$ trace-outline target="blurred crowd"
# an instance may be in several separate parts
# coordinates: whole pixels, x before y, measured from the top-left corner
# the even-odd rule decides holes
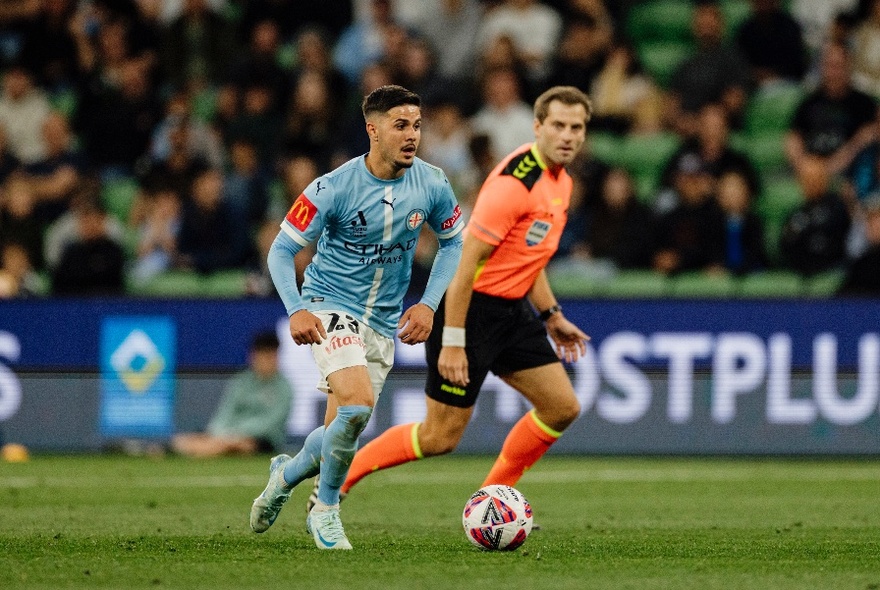
[[[848,292],[880,292],[880,157],[877,104],[880,94],[880,0],[743,0],[749,13],[735,26],[726,20],[725,1],[679,1],[688,8],[692,48],[662,81],[646,67],[629,19],[639,0],[125,0],[3,0],[0,9],[0,296],[124,294],[172,270],[209,275],[226,270],[248,272],[247,292],[258,297],[274,294],[264,256],[289,205],[313,178],[368,150],[359,103],[364,95],[381,84],[399,83],[421,94],[425,119],[420,156],[444,169],[466,211],[485,176],[503,155],[533,138],[531,102],[551,84],[570,84],[589,92],[596,110],[587,135],[677,139],[648,194],[640,193],[632,169],[607,161],[589,146],[570,170],[576,182],[568,226],[555,261],[589,273],[601,268],[738,275],[783,267],[807,276],[835,269],[849,272],[844,287]],[[789,86],[803,91],[781,144],[786,171],[799,186],[800,200],[771,236],[756,205],[766,180],[746,150],[737,149],[731,138],[746,127],[748,106],[759,96]],[[425,279],[434,246],[425,240],[413,284]]]

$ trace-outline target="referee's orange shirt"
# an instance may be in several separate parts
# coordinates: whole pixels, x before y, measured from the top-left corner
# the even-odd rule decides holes
[[[566,222],[573,182],[567,172],[562,168],[556,177],[547,168],[533,144],[525,144],[501,161],[489,175],[479,193],[467,227],[475,237],[496,247],[490,256],[477,271],[473,289],[478,292],[507,299],[522,298],[529,292],[537,276],[557,250],[562,232]]]

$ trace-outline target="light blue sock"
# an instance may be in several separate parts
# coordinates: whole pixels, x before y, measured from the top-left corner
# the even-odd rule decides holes
[[[305,440],[302,448],[284,468],[283,477],[286,483],[292,487],[297,485],[304,480],[318,474],[320,470],[320,460],[322,444],[325,428],[324,426],[319,426],[308,435]]]
[[[369,406],[340,406],[337,411],[337,416],[326,429],[321,452],[323,459],[318,496],[319,501],[327,505],[333,505],[339,503],[340,489],[346,478],[348,470],[358,446],[358,437],[366,426],[373,409]]]

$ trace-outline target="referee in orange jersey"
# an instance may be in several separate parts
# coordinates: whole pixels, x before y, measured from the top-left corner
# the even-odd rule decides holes
[[[564,316],[547,280],[545,267],[557,248],[566,220],[573,183],[564,166],[572,162],[583,145],[592,110],[589,98],[577,88],[559,85],[544,92],[534,103],[534,143],[523,145],[503,159],[488,176],[479,193],[466,231],[460,265],[434,318],[434,328],[426,344],[428,366],[426,418],[421,423],[393,426],[361,449],[355,457],[341,491],[345,493],[368,473],[418,459],[454,451],[471,417],[478,393],[489,370],[519,392],[534,406],[514,426],[504,441],[500,454],[482,485],[497,484],[515,485],[526,470],[536,462],[579,415],[580,407],[561,359],[572,362],[585,353],[588,336]]]

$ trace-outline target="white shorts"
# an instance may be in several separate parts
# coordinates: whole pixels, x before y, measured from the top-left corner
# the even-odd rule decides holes
[[[388,374],[393,365],[394,355],[394,340],[381,335],[365,324],[346,312],[338,311],[318,311],[313,314],[320,319],[327,333],[327,338],[320,343],[311,345],[313,356],[321,375],[317,388],[327,394],[331,391],[326,377],[337,370],[355,366],[366,366],[373,388],[375,401],[377,401],[385,383]]]

